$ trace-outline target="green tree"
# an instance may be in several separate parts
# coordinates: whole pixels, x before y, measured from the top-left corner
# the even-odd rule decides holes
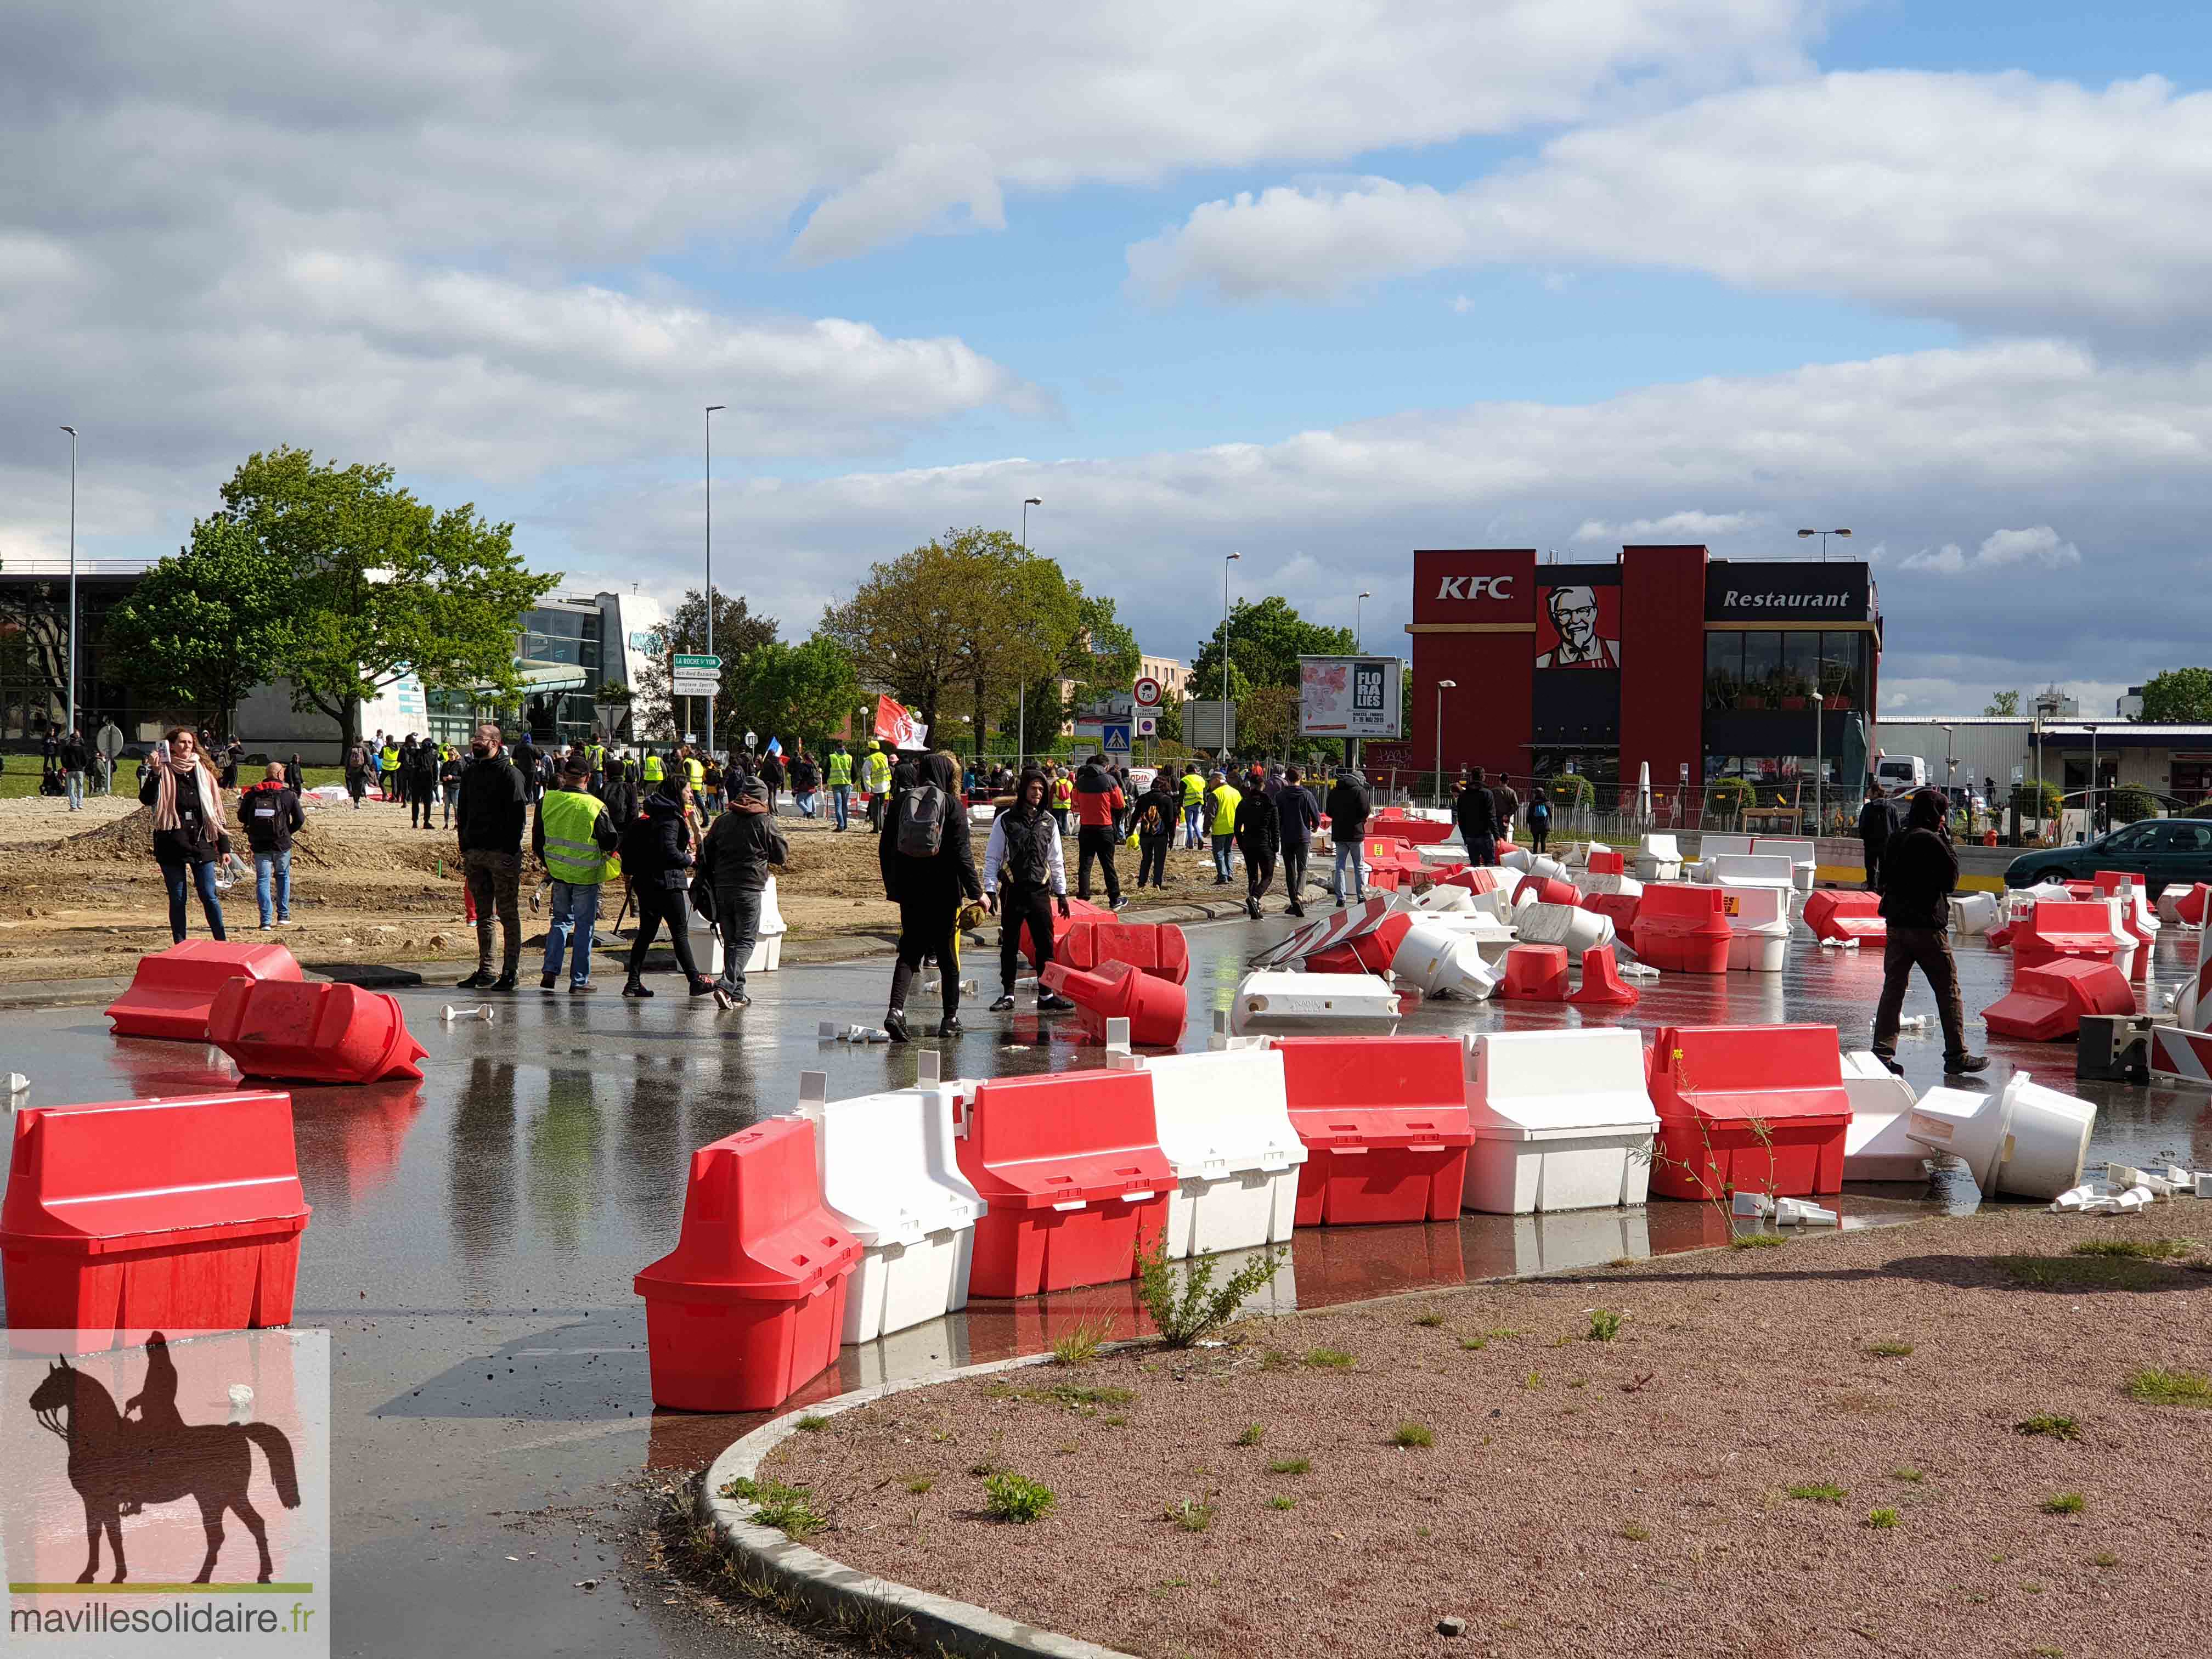
[[[1072,702],[1080,708],[1111,695],[1130,691],[1141,666],[1141,652],[1133,631],[1118,620],[1113,599],[1085,593],[1079,584],[1069,584],[1077,612],[1077,625],[1063,668],[1065,677],[1076,682]]]
[[[2018,717],[2020,711],[2020,690],[2008,690],[1994,693],[1990,701],[1983,712],[1985,716],[2002,717]]]
[[[270,678],[270,664],[283,660],[289,645],[295,586],[287,566],[241,525],[221,514],[195,522],[189,544],[149,568],[129,596],[110,611],[103,640],[110,672],[155,699],[210,720],[221,734],[233,732],[236,706],[252,688]]]
[[[702,590],[689,590],[659,629],[659,647],[641,659],[635,696],[647,735],[672,740],[681,730],[700,730],[699,725],[678,717],[696,713],[696,720],[703,723],[705,698],[687,699],[682,708],[672,694],[668,653],[693,654],[706,652],[706,603]],[[739,663],[747,654],[779,638],[778,620],[751,612],[745,597],[717,589],[714,597],[714,653],[722,658],[713,747],[733,748],[732,734],[741,735],[747,727],[738,706],[742,682]]]
[[[1304,655],[1352,655],[1355,649],[1352,630],[1307,623],[1281,596],[1270,596],[1255,602],[1238,602],[1232,609],[1227,627],[1231,671],[1241,670],[1255,686],[1296,686],[1298,682],[1298,659]],[[1203,695],[1218,696],[1223,631],[1218,623],[1193,666],[1191,683]]]
[[[1241,753],[1279,757],[1288,755],[1296,738],[1300,696],[1296,686],[1261,685],[1249,690],[1238,702],[1236,750]]]
[[[729,696],[736,710],[728,724],[751,727],[765,740],[769,735],[800,738],[815,748],[842,726],[860,702],[860,686],[851,662],[835,640],[818,633],[796,647],[772,640],[754,647],[735,664],[735,684]]]
[[[2212,723],[2212,668],[2188,667],[2162,672],[2143,685],[2141,720],[2144,722],[2194,724]]]
[[[560,578],[529,571],[513,550],[513,526],[483,520],[471,503],[440,512],[395,485],[393,468],[384,465],[317,465],[310,451],[287,447],[251,455],[221,490],[226,513],[287,568],[293,586],[290,624],[270,677],[290,679],[295,708],[319,710],[337,723],[346,743],[358,738],[361,704],[411,672],[432,686],[511,691],[518,685],[514,653],[520,618]]]

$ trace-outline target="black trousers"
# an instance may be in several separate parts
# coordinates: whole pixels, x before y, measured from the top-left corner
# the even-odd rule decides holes
[[[1884,981],[1875,1018],[1872,1049],[1879,1057],[1894,1057],[1903,1001],[1915,966],[1925,975],[1936,999],[1948,1060],[1967,1054],[1958,978],[1945,930],[1902,927],[1889,926],[1884,954]]]
[[[1531,818],[1528,827],[1530,831],[1533,852],[1541,853],[1547,850],[1548,830],[1548,819],[1538,820]]]
[[[1303,905],[1302,892],[1305,884],[1309,843],[1285,843],[1281,849],[1282,866],[1286,890],[1292,905]]]
[[[1272,886],[1276,864],[1276,852],[1273,849],[1262,848],[1259,849],[1240,848],[1243,853],[1248,880],[1248,896],[1255,903]]]
[[[1172,842],[1172,833],[1162,836],[1140,837],[1140,867],[1136,884],[1140,890],[1149,883],[1157,887],[1164,887],[1167,854]]]
[[[1869,890],[1879,891],[1879,875],[1881,858],[1885,847],[1883,842],[1869,840],[1863,840],[1863,860],[1867,873],[1867,885]]]
[[[1000,949],[1002,991],[1012,993],[1019,968],[1021,933],[1025,926],[1034,944],[1039,974],[1053,959],[1052,899],[1048,887],[1009,884],[1001,889]]]
[[[934,896],[900,900],[901,930],[889,1006],[902,1012],[912,978],[927,957],[934,957],[939,969],[945,1012],[949,1016],[957,1012],[960,1000],[959,933],[957,923],[961,901],[957,892],[950,897]]]
[[[644,885],[641,883],[631,885],[639,918],[627,965],[629,977],[633,981],[640,978],[649,948],[663,921],[668,925],[671,947],[688,985],[700,977],[690,945],[688,921],[688,894],[683,890]]]
[[[1094,859],[1103,866],[1104,886],[1109,904],[1120,901],[1120,887],[1115,866],[1116,836],[1112,827],[1108,825],[1083,825],[1079,830],[1079,859],[1078,896],[1087,900],[1091,894],[1091,877]]]

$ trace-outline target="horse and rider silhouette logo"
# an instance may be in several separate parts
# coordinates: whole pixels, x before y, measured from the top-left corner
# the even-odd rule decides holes
[[[287,1510],[299,1507],[301,1498],[292,1442],[282,1430],[264,1422],[186,1424],[177,1409],[178,1372],[163,1333],[154,1332],[146,1341],[147,1371],[140,1390],[119,1409],[99,1380],[62,1358],[53,1361],[27,1403],[43,1427],[67,1442],[67,1477],[83,1504],[88,1545],[88,1561],[76,1583],[93,1583],[99,1569],[101,1534],[106,1534],[113,1562],[112,1583],[127,1580],[121,1521],[154,1505],[192,1498],[199,1506],[207,1551],[194,1583],[210,1583],[224,1537],[223,1514],[228,1509],[243,1522],[258,1547],[258,1583],[272,1582],[273,1566],[264,1522],[250,1500],[253,1446],[262,1449],[277,1498]]]

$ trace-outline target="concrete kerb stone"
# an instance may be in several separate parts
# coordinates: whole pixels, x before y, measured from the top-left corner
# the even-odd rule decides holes
[[[767,1581],[820,1615],[975,1659],[1000,1659],[1006,1656],[1046,1656],[1049,1659],[1133,1659],[1121,1651],[1021,1623],[988,1609],[860,1571],[792,1540],[781,1530],[755,1523],[748,1504],[720,1495],[732,1480],[756,1476],[768,1456],[795,1432],[805,1416],[830,1417],[906,1391],[1053,1363],[1050,1352],[948,1370],[861,1389],[778,1419],[731,1443],[709,1466],[699,1490],[698,1514],[748,1578]]]

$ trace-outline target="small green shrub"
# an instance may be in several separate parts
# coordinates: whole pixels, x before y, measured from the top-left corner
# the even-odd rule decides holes
[[[2014,1431],[2024,1436],[2050,1437],[2069,1442],[2080,1440],[2081,1436],[2077,1420],[2069,1415],[2039,1414],[2014,1424]]]
[[[1267,1468],[1270,1473],[1277,1474],[1301,1474],[1310,1472],[1311,1466],[1310,1460],[1304,1457],[1276,1459],[1268,1463]]]
[[[1789,1241],[1778,1234],[1758,1232],[1740,1236],[1731,1240],[1729,1249],[1739,1250],[1778,1248]]]
[[[1053,1352],[1055,1364],[1064,1366],[1085,1365],[1095,1359],[1103,1346],[1114,1339],[1115,1322],[1110,1316],[1093,1320],[1082,1320],[1054,1340]]]
[[[933,1486],[933,1480],[929,1477],[915,1477],[908,1481],[906,1489],[910,1494],[920,1495],[928,1492]]]
[[[1247,1426],[1237,1437],[1235,1443],[1239,1446],[1249,1447],[1260,1445],[1264,1439],[1265,1430],[1263,1425],[1255,1423]]]
[[[1187,1497],[1170,1503],[1166,1507],[1164,1517],[1173,1522],[1183,1531],[1194,1533],[1205,1531],[1209,1528],[1214,1516],[1214,1506],[1209,1502]]]
[[[1891,1507],[1879,1507],[1871,1510],[1867,1518],[1867,1525],[1876,1529],[1888,1529],[1898,1526],[1900,1518],[1899,1510]]]
[[[811,1492],[804,1486],[791,1486],[770,1479],[741,1477],[725,1485],[723,1496],[751,1503],[755,1510],[754,1520],[759,1524],[784,1531],[793,1541],[801,1541],[822,1531],[828,1525],[826,1517],[813,1507]]]
[[[1263,1350],[1261,1356],[1261,1366],[1263,1370],[1275,1370],[1286,1368],[1293,1363],[1291,1356],[1279,1350],[1270,1347]]]
[[[2102,1568],[2110,1568],[2120,1565],[2120,1558],[2116,1554],[2108,1551],[2100,1552],[2091,1559],[2092,1565]]]
[[[1651,1536],[1650,1530],[1638,1523],[1624,1523],[1619,1529],[1619,1535],[1626,1540],[1636,1542],[1648,1541]]]
[[[1471,1337],[1461,1339],[1459,1346],[1462,1351],[1481,1351],[1488,1346],[1488,1338],[1478,1335]]]
[[[1056,1505],[1056,1494],[1046,1485],[1007,1470],[992,1474],[986,1483],[986,1510],[994,1520],[1011,1524],[1029,1524],[1049,1512]]]
[[[1297,1508],[1297,1500],[1287,1496],[1277,1494],[1269,1498],[1267,1501],[1267,1507],[1273,1510],[1286,1511]]]
[[[1892,1470],[1892,1478],[1900,1481],[1915,1484],[1922,1483],[1925,1478],[1923,1471],[1908,1466]]]
[[[1429,1312],[1416,1316],[1413,1322],[1415,1326],[1425,1328],[1439,1328],[1446,1322],[1444,1316],[1439,1313]]]
[[[2212,1379],[2200,1373],[2186,1370],[2169,1370],[2160,1368],[2142,1368],[2130,1373],[2125,1388],[2130,1397],[2138,1402],[2212,1407]]]
[[[2064,1492],[2054,1495],[2044,1500],[2040,1505],[2041,1511],[2048,1515],[2066,1515],[2079,1514],[2086,1509],[2086,1500],[2082,1494],[2076,1492]]]
[[[1848,1496],[1847,1490],[1831,1482],[1794,1486],[1786,1488],[1787,1496],[1795,1500],[1839,1504]]]
[[[1286,1249],[1268,1249],[1254,1257],[1217,1289],[1213,1284],[1217,1266],[1212,1257],[1197,1257],[1180,1266],[1167,1260],[1164,1237],[1159,1237],[1137,1255],[1140,1295],[1164,1344],[1172,1348],[1189,1348],[1232,1318],[1247,1298],[1269,1284],[1290,1253]]]
[[[1867,1344],[1866,1352],[1874,1357],[1908,1357],[1914,1352],[1914,1345],[1909,1342],[1893,1340],[1885,1340]]]
[[[2101,1238],[2078,1242],[2070,1247],[2072,1255],[2079,1256],[2166,1260],[2189,1255],[2195,1251],[2195,1241],[2174,1238],[2143,1239],[2124,1238]]]
[[[1618,1336],[1624,1316],[1618,1312],[1599,1309],[1591,1310],[1586,1340],[1595,1342],[1612,1342]]]
[[[829,1426],[830,1419],[818,1414],[810,1413],[799,1417],[794,1426],[798,1431],[812,1433],[823,1431]]]
[[[1349,1370],[1356,1364],[1356,1357],[1344,1351],[1324,1346],[1309,1350],[1303,1357],[1303,1363],[1311,1368],[1334,1370]]]
[[[1434,1433],[1427,1425],[1409,1420],[1399,1424],[1389,1437],[1389,1443],[1402,1449],[1431,1449],[1436,1442]]]

